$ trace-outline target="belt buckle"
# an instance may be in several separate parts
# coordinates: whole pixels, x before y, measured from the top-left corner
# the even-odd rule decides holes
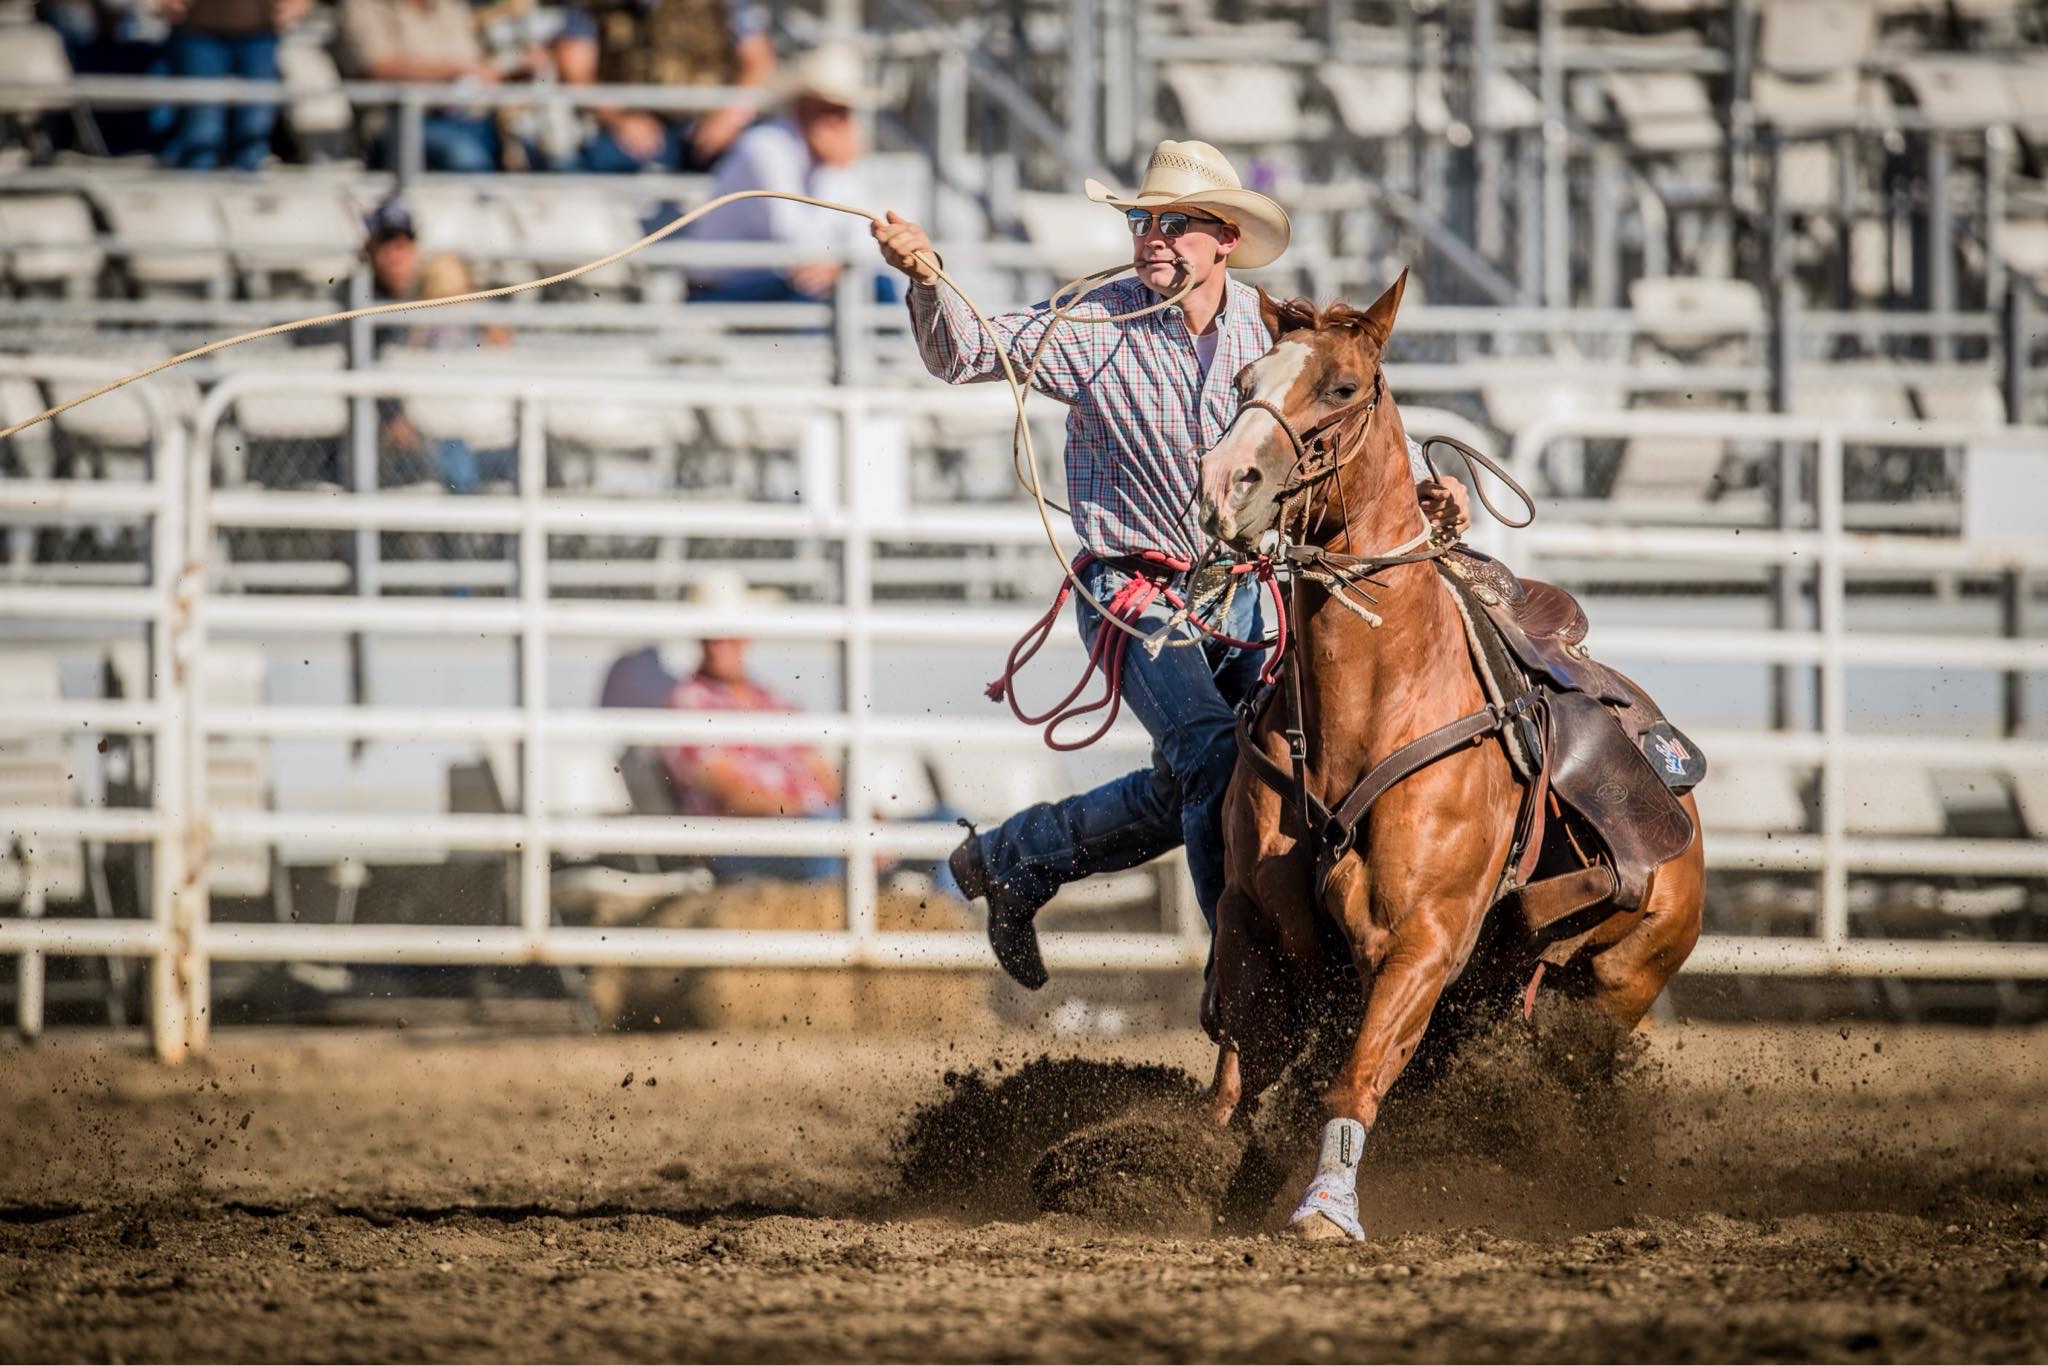
[[[1228,581],[1229,569],[1226,565],[1212,563],[1194,571],[1189,582],[1189,602],[1200,602],[1221,593]]]

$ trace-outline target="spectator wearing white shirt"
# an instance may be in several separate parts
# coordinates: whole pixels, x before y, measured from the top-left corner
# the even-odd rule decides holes
[[[855,111],[874,102],[863,80],[862,56],[852,48],[834,45],[816,48],[794,63],[784,88],[792,100],[785,114],[749,127],[719,162],[714,173],[714,196],[752,188],[783,191],[860,206],[872,201],[862,160],[865,151]],[[858,219],[790,201],[764,198],[736,202],[705,218],[692,232],[693,239],[706,242],[773,242],[820,249],[858,249],[869,238],[865,224]],[[749,268],[703,269],[693,274],[691,298],[724,302],[811,301],[828,297],[845,263],[822,258],[783,269]]]

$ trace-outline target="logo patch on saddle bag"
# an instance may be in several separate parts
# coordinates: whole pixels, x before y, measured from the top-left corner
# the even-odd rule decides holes
[[[1707,768],[1704,756],[1696,745],[1667,721],[1659,720],[1641,733],[1639,743],[1645,756],[1670,790],[1676,794],[1682,794],[1690,790],[1704,778]]]

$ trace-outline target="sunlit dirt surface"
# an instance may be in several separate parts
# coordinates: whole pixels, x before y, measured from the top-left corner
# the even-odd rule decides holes
[[[2048,1350],[2048,1034],[1832,1027],[1673,1027],[1652,1034],[1645,1067],[1608,1106],[1558,1106],[1556,1075],[1465,1078],[1430,1113],[1387,1120],[1367,1148],[1364,1245],[1297,1244],[1277,1235],[1218,1237],[1185,1217],[1150,1223],[1115,1199],[1074,1201],[1074,1161],[1151,1147],[1147,1181],[1175,1168],[1182,1139],[1158,1116],[1182,1083],[1158,1071],[1133,1142],[1067,1150],[1057,1215],[1035,1212],[1030,1176],[1058,1122],[1042,1112],[1015,1118],[1002,1085],[1048,1045],[1025,1035],[886,1042],[794,1036],[486,1037],[416,1028],[375,1034],[223,1030],[205,1060],[175,1071],[153,1064],[126,1038],[75,1034],[0,1050],[0,1359],[42,1359],[1738,1359],[2042,1359]],[[959,1162],[924,1162],[907,1197],[905,1134],[914,1116],[961,1094],[943,1075],[978,1066],[975,1147]],[[1177,1033],[1082,1051],[1206,1072],[1203,1041]],[[1040,1111],[1068,1102],[1024,1087]]]

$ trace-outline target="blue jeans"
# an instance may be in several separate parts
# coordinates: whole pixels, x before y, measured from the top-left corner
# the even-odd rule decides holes
[[[629,153],[608,130],[600,129],[582,151],[582,171],[594,174],[634,174],[650,166],[660,170],[699,170],[705,168],[694,165],[689,147],[690,123],[667,121],[664,126],[664,143],[653,157],[643,160]]]
[[[476,452],[463,438],[446,438],[433,443],[439,479],[451,492],[464,494],[475,493],[483,482],[517,481],[517,453],[509,448]]]
[[[494,172],[499,169],[499,137],[495,121],[487,115],[471,115],[437,111],[425,113],[421,123],[422,152],[425,170],[471,174]],[[377,154],[385,167],[396,166],[398,161],[397,134],[395,125],[380,140]]]
[[[177,116],[162,158],[166,164],[185,169],[214,170],[226,165],[244,172],[259,169],[267,156],[277,111],[275,106],[243,104],[228,110],[216,105],[186,105]],[[279,79],[276,33],[224,36],[182,28],[173,31],[167,46],[171,75],[212,79],[231,77],[270,81]]]
[[[1233,708],[1256,687],[1263,652],[1222,645],[1185,626],[1154,659],[1138,641],[1127,641],[1122,676],[1125,703],[1154,740],[1154,763],[1087,792],[1027,808],[977,838],[992,879],[1039,906],[1065,884],[1093,874],[1135,867],[1184,844],[1200,908],[1212,928],[1225,877],[1221,806],[1237,761]],[[1205,604],[1204,620],[1235,639],[1259,640],[1264,632],[1264,607],[1255,581],[1242,579],[1223,621],[1213,621],[1214,603]],[[1130,576],[1129,571],[1098,561],[1080,571],[1082,583],[1105,603]],[[1090,649],[1102,625],[1096,611],[1077,599],[1076,610],[1082,640]],[[1135,623],[1148,634],[1165,624],[1172,610],[1162,599],[1155,602]]]
[[[711,303],[820,302],[819,298],[801,293],[780,271],[765,269],[736,269],[713,281],[691,281],[688,297],[691,301]],[[877,274],[873,280],[873,302],[877,304],[894,304],[900,302],[900,294],[893,276]]]

